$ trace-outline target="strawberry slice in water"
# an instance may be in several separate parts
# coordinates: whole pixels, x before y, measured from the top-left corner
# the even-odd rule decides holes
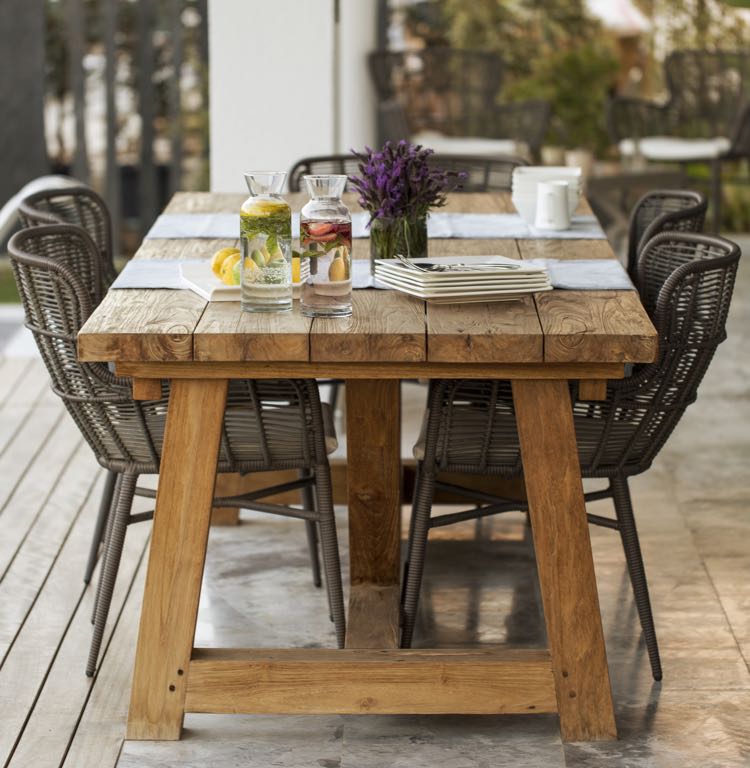
[[[308,233],[314,237],[320,237],[332,232],[335,226],[333,222],[311,222],[306,225]]]

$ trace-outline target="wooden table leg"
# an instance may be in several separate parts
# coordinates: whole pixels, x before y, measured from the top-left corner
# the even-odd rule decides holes
[[[607,740],[617,737],[604,641],[568,385],[566,381],[516,380],[512,384],[537,563],[558,704],[561,732],[564,741]]]
[[[397,648],[399,643],[400,521],[400,382],[396,380],[348,380],[346,384],[347,466],[351,590],[346,643],[347,648]]]
[[[141,617],[127,729],[128,739],[179,740],[183,721],[188,669],[192,651],[209,527],[221,428],[227,393],[227,380],[173,380],[171,389],[144,597]]]

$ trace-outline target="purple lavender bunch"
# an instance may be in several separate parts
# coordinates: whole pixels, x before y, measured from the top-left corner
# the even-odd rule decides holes
[[[418,218],[426,216],[430,208],[445,206],[447,191],[456,187],[457,180],[466,174],[445,171],[434,167],[428,162],[433,150],[402,140],[395,145],[388,141],[377,153],[367,146],[364,152],[351,151],[359,160],[359,176],[351,176],[350,183],[360,196],[359,201],[361,206],[371,214],[370,220],[381,219]]]

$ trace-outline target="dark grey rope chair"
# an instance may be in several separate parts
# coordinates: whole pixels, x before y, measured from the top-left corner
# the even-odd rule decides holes
[[[24,227],[60,224],[74,224],[85,230],[95,243],[99,265],[98,279],[88,286],[92,309],[98,305],[116,277],[112,244],[112,231],[111,218],[105,202],[96,192],[84,185],[46,190],[30,195],[22,201],[19,207],[19,216]],[[117,472],[108,471],[105,481],[84,574],[84,583],[90,582],[104,537],[105,528],[112,503],[117,477]]]
[[[55,224],[74,224],[85,230],[95,243],[99,262],[99,280],[89,286],[92,308],[96,307],[103,298],[116,276],[112,243],[112,227],[110,214],[105,202],[95,191],[85,186],[76,186],[41,191],[25,198],[19,206],[19,213],[22,223],[25,227]],[[84,583],[90,582],[104,538],[107,517],[111,508],[117,476],[115,472],[109,471],[104,486],[84,574]],[[306,530],[311,558],[313,582],[319,588],[322,582],[319,558],[317,530],[314,522],[306,520]]]
[[[161,400],[140,402],[133,400],[131,380],[115,376],[106,365],[77,361],[77,332],[92,312],[91,289],[100,279],[94,241],[81,229],[71,225],[49,225],[22,230],[9,241],[10,258],[25,311],[25,325],[32,331],[52,381],[52,389],[61,399],[102,466],[117,474],[112,511],[108,519],[105,551],[94,617],[94,632],[86,673],[93,676],[114,586],[127,525],[150,517],[152,513],[130,514],[134,494],[154,497],[153,491],[136,487],[139,474],[158,474],[166,419],[168,387],[163,384]],[[240,496],[214,500],[218,506],[235,506],[302,519],[319,527],[330,610],[338,646],[343,648],[345,627],[342,585],[325,434],[335,437],[331,427],[326,431],[326,415],[314,381],[299,380],[259,381],[237,379],[230,384],[221,440],[217,471],[242,473],[289,469],[300,470],[300,479]],[[305,489],[306,504],[302,509],[259,501],[268,496],[294,489]]]
[[[637,284],[637,273],[638,255],[647,242],[657,234],[666,231],[702,232],[708,203],[704,195],[696,191],[684,190],[656,190],[648,193],[641,197],[634,206],[630,219],[627,258],[627,271],[634,283]]]
[[[429,157],[430,166],[448,171],[465,173],[465,177],[456,183],[453,192],[486,192],[509,191],[512,185],[512,176],[515,168],[529,164],[523,158],[512,156],[483,157],[436,153]],[[302,179],[304,175],[315,174],[345,174],[350,177],[359,174],[358,165],[359,161],[355,156],[342,154],[303,158],[294,165],[289,174],[290,192],[299,192],[302,188]]]
[[[638,263],[639,280],[644,287],[643,300],[659,333],[659,358],[652,364],[637,366],[630,377],[608,383],[606,402],[576,402],[574,387],[574,419],[583,478],[608,478],[609,488],[586,494],[587,501],[610,498],[614,503],[616,518],[588,514],[588,522],[619,530],[654,678],[660,680],[662,673],[647,585],[627,479],[648,469],[687,408],[696,399],[697,390],[718,345],[726,338],[725,325],[740,253],[737,245],[717,237],[673,232],[656,235],[644,248]],[[510,476],[521,475],[522,469],[510,381],[431,381],[422,435],[415,448],[418,470],[404,579],[402,607],[402,647],[411,646],[429,529],[513,510],[526,510],[525,504],[438,482],[438,471]],[[447,488],[468,498],[476,505],[468,510],[430,517],[435,488]]]

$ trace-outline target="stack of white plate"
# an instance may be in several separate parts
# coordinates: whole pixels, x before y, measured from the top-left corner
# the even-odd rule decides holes
[[[578,205],[582,191],[582,171],[581,167],[555,166],[519,166],[513,171],[512,186],[512,200],[517,210],[526,223],[533,226],[535,221],[537,200],[537,186],[540,181],[563,181],[568,183],[568,203],[569,215],[572,216]]]
[[[552,289],[547,272],[542,268],[501,256],[448,256],[411,260],[413,264],[428,269],[432,267],[452,267],[445,271],[423,271],[407,265],[396,259],[380,259],[375,261],[375,276],[377,281],[386,286],[434,303],[447,304],[513,300],[529,294]]]

